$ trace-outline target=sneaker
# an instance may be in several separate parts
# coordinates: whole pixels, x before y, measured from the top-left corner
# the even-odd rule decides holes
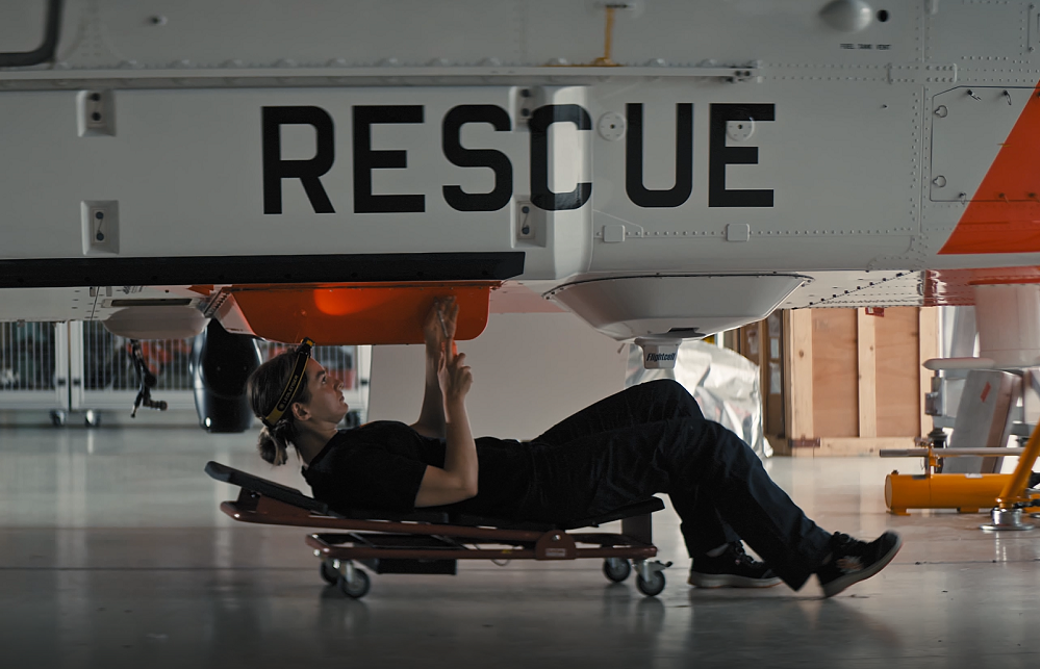
[[[741,588],[762,588],[774,586],[782,582],[765,563],[755,560],[745,553],[742,543],[738,541],[730,544],[720,556],[712,557],[706,555],[695,558],[688,580],[688,584],[702,588],[736,587]]]
[[[877,539],[869,543],[856,540],[847,535],[836,533],[831,538],[831,561],[819,568],[816,573],[824,592],[824,597],[832,597],[851,585],[874,575],[887,565],[901,548],[902,542],[899,536],[893,532],[886,532]]]

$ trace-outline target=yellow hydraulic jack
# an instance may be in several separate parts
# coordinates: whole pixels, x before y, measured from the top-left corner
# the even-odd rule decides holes
[[[898,450],[881,450],[881,457],[926,457],[924,475],[905,475],[894,471],[886,477],[885,494],[886,504],[890,512],[897,515],[908,515],[908,508],[941,508],[956,509],[963,513],[973,513],[985,508],[992,508],[991,514],[992,522],[981,527],[987,530],[1033,530],[1033,525],[1022,522],[1024,509],[1040,505],[1040,492],[1027,488],[1030,472],[1040,453],[1040,423],[1034,429],[1025,448],[935,449],[930,446],[926,448]],[[1005,456],[1019,455],[1019,462],[1013,474],[946,474],[933,472],[941,458],[963,456]]]

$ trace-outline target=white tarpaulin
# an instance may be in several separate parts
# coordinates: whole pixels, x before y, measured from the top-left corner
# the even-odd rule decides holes
[[[758,366],[736,352],[697,340],[688,340],[680,345],[674,369],[644,369],[641,348],[631,344],[626,379],[626,387],[653,380],[666,378],[678,381],[694,396],[706,418],[722,424],[747,442],[761,458],[770,457],[773,453],[771,446],[764,438]]]

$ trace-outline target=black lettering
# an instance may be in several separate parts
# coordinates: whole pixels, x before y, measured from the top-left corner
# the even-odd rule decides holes
[[[403,150],[389,150],[377,151],[371,149],[371,125],[376,124],[400,124],[423,123],[424,109],[421,105],[402,106],[353,106],[353,125],[354,213],[392,213],[425,212],[424,194],[393,195],[372,193],[372,169],[407,168],[407,152]]]
[[[530,148],[530,174],[532,203],[542,209],[550,211],[577,209],[584,205],[591,196],[592,184],[588,182],[578,183],[574,190],[566,193],[556,193],[550,190],[548,183],[548,130],[550,125],[559,122],[570,122],[575,124],[579,130],[591,130],[592,125],[590,116],[584,108],[575,104],[547,105],[535,110],[530,119],[529,126],[531,131]]]
[[[460,211],[496,211],[507,205],[512,196],[513,173],[511,163],[506,155],[496,150],[479,150],[462,148],[460,141],[460,130],[465,123],[489,123],[498,131],[511,131],[511,121],[507,112],[500,107],[493,105],[460,105],[452,109],[445,115],[442,125],[442,147],[445,157],[454,164],[461,167],[486,167],[492,169],[495,175],[495,186],[490,193],[468,194],[457,185],[447,185],[442,188],[445,201],[454,209]]]
[[[693,179],[693,105],[689,103],[677,103],[676,108],[676,130],[675,183],[672,188],[663,190],[651,190],[644,187],[643,180],[644,131],[643,116],[643,103],[628,103],[625,108],[629,128],[626,139],[626,190],[630,200],[638,206],[646,208],[656,207],[667,208],[679,207],[687,201],[692,191]]]
[[[319,178],[328,172],[334,161],[334,131],[333,120],[325,110],[314,106],[262,107],[262,153],[264,214],[282,214],[282,199],[281,180],[291,178],[299,178],[315,213],[336,213]],[[312,125],[316,132],[316,155],[308,160],[282,160],[281,155],[280,127],[288,124]]]
[[[709,197],[709,207],[773,207],[773,190],[744,189],[726,190],[726,166],[732,164],[758,164],[758,147],[727,146],[727,121],[752,120],[757,122],[774,120],[775,104],[711,104],[710,117]]]

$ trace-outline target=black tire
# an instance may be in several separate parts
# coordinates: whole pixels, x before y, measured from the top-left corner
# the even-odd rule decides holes
[[[649,582],[644,579],[641,574],[637,574],[636,581],[637,589],[644,595],[652,597],[657,595],[664,590],[666,582],[663,572],[655,572]]]
[[[52,426],[57,427],[63,427],[66,423],[66,416],[64,412],[56,411],[51,411],[50,415]]]
[[[368,593],[371,584],[368,575],[363,571],[355,568],[354,573],[355,578],[353,583],[349,583],[346,578],[340,578],[338,582],[338,586],[345,595],[354,599],[359,599]]]
[[[619,584],[628,578],[632,571],[631,566],[628,560],[621,558],[608,558],[604,560],[602,569],[604,574],[608,580]]]
[[[320,564],[320,574],[323,580],[330,585],[337,585],[341,576],[338,570],[333,567],[330,562],[323,560]]]

